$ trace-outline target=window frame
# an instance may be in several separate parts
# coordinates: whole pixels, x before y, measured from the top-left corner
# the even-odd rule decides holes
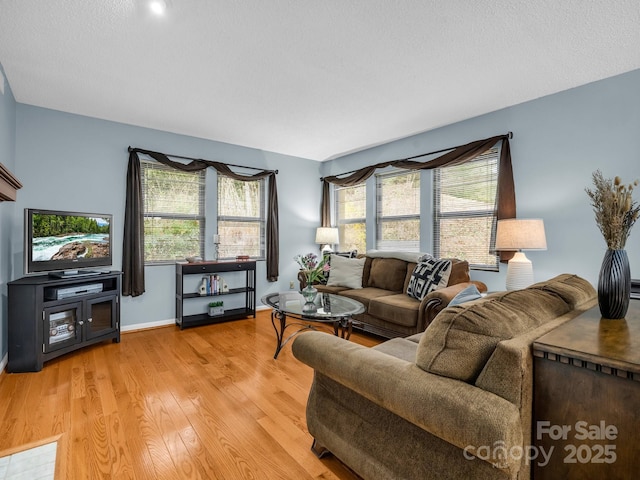
[[[382,241],[382,231],[383,223],[388,222],[396,222],[408,220],[415,220],[418,224],[418,237],[415,246],[410,249],[402,248],[403,251],[414,252],[419,252],[421,240],[420,235],[421,205],[421,194],[422,184],[419,170],[394,169],[396,170],[375,175],[376,196],[375,217],[375,248],[379,250],[395,251],[399,250],[399,247],[391,247],[387,248],[380,244]],[[418,181],[417,198],[418,211],[414,214],[392,215],[382,215],[382,203],[384,192],[382,183],[385,178],[415,175]]]
[[[216,179],[216,201],[217,207],[216,211],[217,225],[217,231],[219,232],[221,222],[225,222],[252,223],[259,222],[260,238],[259,237],[260,251],[259,256],[249,256],[253,260],[266,260],[266,217],[267,193],[266,182],[265,178],[246,181],[237,180],[227,176],[218,173]],[[243,183],[257,182],[259,186],[259,191],[260,207],[259,205],[260,216],[256,217],[224,215],[219,214],[221,210],[220,206],[221,202],[220,195],[220,182],[223,178]],[[236,256],[219,256],[218,260],[235,260]],[[219,240],[224,240],[222,234]],[[220,245],[224,245],[221,241]]]
[[[158,218],[170,220],[197,220],[199,223],[199,256],[204,259],[205,251],[205,240],[206,218],[205,212],[206,178],[205,170],[190,172],[185,172],[152,160],[140,160],[141,174],[141,184],[143,200],[143,207],[142,211],[143,223],[143,229],[145,240],[149,237],[146,230],[145,219],[150,218]],[[198,215],[189,214],[152,212],[147,211],[147,204],[144,200],[147,194],[146,182],[147,172],[152,169],[198,177]],[[148,266],[172,264],[184,258],[177,257],[158,260],[148,260],[146,256],[146,248],[144,254],[144,265]]]
[[[489,264],[475,263],[469,262],[469,267],[473,270],[490,271],[499,272],[499,256],[495,249],[495,239],[497,223],[497,190],[498,186],[500,147],[493,147],[465,163],[451,167],[443,167],[433,170],[433,252],[436,257],[440,257],[441,240],[440,233],[442,220],[460,219],[491,218],[491,230],[489,238],[488,253],[493,252],[494,263]],[[495,182],[496,188],[493,204],[491,208],[466,211],[458,211],[442,212],[440,208],[440,195],[442,188],[440,179],[442,170],[448,168],[453,168],[482,161],[487,162],[488,167],[492,162],[495,166],[495,173],[489,180]]]
[[[358,251],[358,253],[364,253],[367,248],[367,185],[365,181],[359,184],[351,186],[343,186],[333,185],[334,210],[335,212],[336,226],[340,232],[340,242],[337,247],[341,252],[351,248],[344,245],[344,237],[341,226],[348,225],[362,224],[365,232],[365,247],[363,252]],[[341,191],[348,189],[354,189],[357,188],[364,188],[364,217],[356,217],[345,219],[340,217],[340,206],[339,196]]]

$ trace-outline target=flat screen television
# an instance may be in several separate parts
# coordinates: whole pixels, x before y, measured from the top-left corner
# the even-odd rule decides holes
[[[79,273],[90,273],[89,268],[112,266],[112,214],[87,213],[34,209],[25,209],[25,273],[48,272],[60,272],[72,275],[77,269]]]

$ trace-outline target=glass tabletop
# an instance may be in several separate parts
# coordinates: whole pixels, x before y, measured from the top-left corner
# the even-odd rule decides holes
[[[363,304],[347,297],[325,293],[318,293],[315,299],[313,306],[304,303],[304,299],[300,293],[296,292],[285,292],[268,294],[261,298],[262,303],[286,314],[291,314],[320,321],[324,320],[333,321],[339,318],[347,317],[364,312],[365,309]]]

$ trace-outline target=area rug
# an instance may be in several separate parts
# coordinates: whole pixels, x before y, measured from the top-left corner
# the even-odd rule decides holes
[[[42,480],[55,480],[57,444],[59,436],[0,452],[0,480],[15,480],[19,479]]]

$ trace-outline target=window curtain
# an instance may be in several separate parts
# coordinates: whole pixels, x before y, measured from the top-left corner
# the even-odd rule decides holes
[[[267,170],[260,171],[252,175],[244,175],[233,172],[227,164],[208,160],[196,159],[186,164],[170,160],[166,154],[135,148],[130,148],[126,190],[123,256],[123,278],[122,295],[135,297],[143,294],[145,290],[144,273],[144,236],[142,198],[141,177],[139,154],[144,154],[163,164],[183,171],[190,172],[200,171],[209,167],[214,168],[218,173],[240,181],[251,181],[268,178],[268,197],[266,243],[266,273],[268,281],[273,282],[278,281],[279,271],[279,225],[276,172]]]
[[[462,164],[471,160],[493,147],[499,142],[502,142],[499,163],[498,183],[496,200],[497,220],[516,217],[516,202],[509,142],[510,133],[476,141],[450,149],[447,153],[425,162],[419,162],[412,159],[431,155],[427,153],[405,159],[387,161],[370,166],[364,167],[341,178],[337,176],[323,177],[323,182],[321,206],[321,216],[322,226],[330,226],[329,216],[330,202],[329,183],[341,186],[353,186],[361,183],[368,179],[378,169],[390,166],[403,169],[414,170],[425,170]],[[514,252],[500,252],[501,263],[507,261],[513,256]]]

